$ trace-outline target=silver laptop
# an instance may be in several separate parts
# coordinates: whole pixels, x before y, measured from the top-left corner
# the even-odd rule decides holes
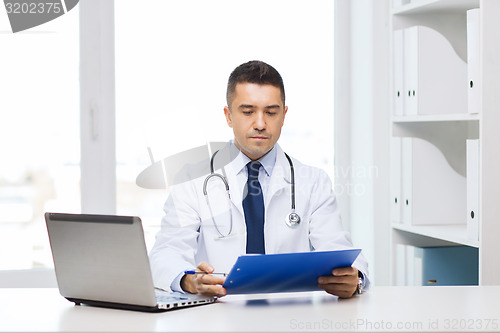
[[[45,216],[59,290],[62,296],[75,303],[134,310],[149,311],[162,311],[178,308],[213,303],[217,298],[190,294],[168,292],[154,288],[141,220],[137,217],[101,215],[94,215],[46,213]]]

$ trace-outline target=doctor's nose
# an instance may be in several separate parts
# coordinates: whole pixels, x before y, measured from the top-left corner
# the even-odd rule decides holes
[[[266,125],[264,117],[264,114],[259,112],[259,113],[256,114],[254,121],[254,129],[260,131],[262,131],[266,129]]]

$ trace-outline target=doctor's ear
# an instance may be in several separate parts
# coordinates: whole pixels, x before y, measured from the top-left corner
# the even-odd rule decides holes
[[[224,112],[228,126],[232,128],[232,125],[231,112],[229,108],[229,107],[225,106],[227,107],[224,107]]]

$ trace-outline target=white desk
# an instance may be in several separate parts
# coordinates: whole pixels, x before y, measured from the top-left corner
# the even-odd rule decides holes
[[[241,296],[227,296],[212,304],[160,313],[148,313],[81,306],[75,306],[61,297],[56,289],[0,289],[0,332],[208,332],[326,332],[331,331],[416,332],[500,331],[500,286],[488,287],[378,287],[360,296],[344,300],[340,300],[323,292]]]

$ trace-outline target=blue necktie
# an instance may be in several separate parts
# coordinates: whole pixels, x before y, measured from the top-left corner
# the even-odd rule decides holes
[[[257,253],[264,254],[265,252],[264,237],[264,203],[262,189],[258,177],[261,164],[257,161],[252,161],[247,164],[248,177],[243,196],[243,206],[247,231],[247,242],[246,253]]]

